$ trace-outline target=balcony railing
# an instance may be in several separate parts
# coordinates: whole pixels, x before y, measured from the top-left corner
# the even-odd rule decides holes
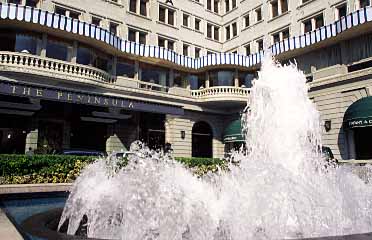
[[[249,88],[236,87],[228,86],[220,86],[216,87],[212,87],[196,90],[192,90],[191,92],[191,96],[200,99],[214,97],[219,97],[217,98],[224,97],[238,97],[245,98],[249,96],[250,90]]]
[[[60,74],[64,77],[72,77],[80,79],[85,79],[94,81],[98,82],[111,83],[115,81],[115,78],[108,73],[102,70],[96,68],[74,63],[38,56],[25,53],[9,52],[0,52],[0,65],[5,66],[12,67],[8,70],[17,71],[17,69],[21,72],[28,72],[32,74],[32,70],[36,74],[40,74],[40,71],[45,71],[48,75],[53,74],[54,76]]]

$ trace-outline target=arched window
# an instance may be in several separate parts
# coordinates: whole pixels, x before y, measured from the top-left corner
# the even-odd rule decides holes
[[[204,122],[198,122],[194,124],[192,131],[192,157],[202,157],[209,158],[213,157],[213,151],[212,144],[213,136],[212,129],[208,123]]]

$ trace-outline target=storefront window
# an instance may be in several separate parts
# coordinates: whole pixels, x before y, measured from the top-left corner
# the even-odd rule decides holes
[[[233,86],[234,84],[234,71],[224,70],[220,71],[210,71],[209,74],[210,86]]]
[[[255,79],[256,75],[255,73],[247,72],[239,72],[239,85],[240,87],[245,86],[243,87],[251,88],[252,86],[252,81]]]
[[[174,71],[174,86],[181,87],[181,88],[185,88],[187,87],[187,83],[188,79],[187,81],[188,74],[184,72]]]
[[[111,70],[109,64],[110,63],[109,56],[99,51],[92,48],[86,47],[82,45],[80,45],[77,50],[77,63],[86,65],[98,68],[105,71],[109,71]]]
[[[118,59],[116,69],[117,76],[121,76],[129,78],[134,78],[135,72],[135,63],[133,60],[125,59]]]
[[[196,75],[191,74],[187,76],[187,79],[190,85],[191,90],[197,90],[201,88],[201,87],[205,87],[205,74],[203,73]]]
[[[141,81],[157,84],[164,86],[169,86],[169,70],[165,68],[158,67],[153,65],[142,63],[141,62],[140,69],[140,75],[139,77]]]
[[[58,40],[54,38],[48,37],[47,45],[46,50],[46,56],[49,58],[51,58],[66,61],[70,61],[70,49],[72,49],[71,45],[66,42],[59,40]]]
[[[5,30],[0,30],[0,50],[3,51],[21,52],[24,53],[37,54],[37,45],[39,40],[41,39],[39,35],[35,34],[21,33],[11,32],[13,31],[9,30],[3,29]]]

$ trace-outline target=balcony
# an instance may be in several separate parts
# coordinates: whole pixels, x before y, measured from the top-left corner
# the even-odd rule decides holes
[[[40,75],[48,77],[56,77],[62,79],[72,80],[80,82],[93,83],[113,83],[116,79],[108,73],[102,70],[92,67],[74,63],[67,62],[59,60],[47,58],[42,57],[25,53],[9,52],[0,52],[0,71],[14,72],[27,73],[36,75]]]
[[[218,86],[216,87],[212,87],[196,90],[191,90],[191,96],[201,102],[213,102],[217,101],[236,102],[243,102],[245,103],[248,99],[249,94],[251,89],[247,88],[228,86]]]
[[[78,83],[89,84],[112,89],[121,90],[125,92],[130,92],[138,94],[143,98],[142,94],[169,98],[182,99],[187,99],[194,102],[203,103],[209,103],[220,102],[227,106],[236,104],[240,105],[246,102],[250,89],[246,88],[227,86],[221,86],[195,90],[189,90],[185,88],[163,86],[155,83],[141,81],[130,78],[118,76],[114,76],[104,71],[94,67],[53,59],[25,53],[0,51],[0,72],[27,74],[49,78],[55,78]]]

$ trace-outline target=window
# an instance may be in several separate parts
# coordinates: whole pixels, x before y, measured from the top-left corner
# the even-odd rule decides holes
[[[278,1],[276,0],[274,1],[272,1],[270,5],[271,5],[271,10],[272,18],[274,18],[278,16],[279,14],[279,10]]]
[[[164,23],[166,22],[165,17],[166,13],[166,9],[163,7],[159,6],[159,21],[160,21]]]
[[[280,0],[281,6],[281,12],[282,14],[287,12],[288,10],[288,0]]]
[[[236,0],[232,0],[232,8],[233,10],[236,6]]]
[[[259,9],[258,7],[255,11],[256,17],[256,22],[258,22],[262,20],[262,11],[260,6]]]
[[[168,24],[173,25],[174,25],[174,11],[169,9],[168,10]]]
[[[39,0],[26,0],[26,6],[35,7],[33,8],[37,7],[38,1]]]
[[[140,67],[139,78],[142,81],[157,84],[164,86],[169,86],[169,69],[160,67],[153,65],[144,63],[140,63]]]
[[[130,0],[129,5],[129,11],[136,13],[136,0]]]
[[[170,50],[174,50],[174,41],[168,40],[167,40],[167,48]]]
[[[8,3],[17,4],[21,4],[21,0],[8,0]]]
[[[172,25],[174,25],[174,10],[167,8],[163,6],[159,6],[159,21],[165,23]]]
[[[207,0],[207,8],[208,10],[212,10],[211,4],[212,6],[211,2],[212,4],[212,0]]]
[[[166,49],[173,50],[174,48],[174,41],[161,37],[158,37],[158,46],[161,47],[168,48]]]
[[[247,44],[245,47],[245,52],[248,57],[251,53],[250,44]]]
[[[147,5],[148,1],[146,0],[140,0],[140,15],[145,16],[147,16]]]
[[[314,30],[323,26],[324,26],[324,23],[323,14],[321,14],[309,19],[303,21],[303,32],[306,33]]]
[[[232,24],[232,31],[233,37],[237,36],[237,23],[236,22]]]
[[[132,42],[136,42],[142,44],[146,44],[147,37],[147,33],[133,29],[129,28],[128,31],[128,40]]]
[[[37,45],[40,40],[41,42],[41,36],[34,33],[31,34],[27,33],[17,33],[12,30],[8,29],[0,29],[0,51],[6,51],[17,52],[33,54],[39,54],[37,51]]]
[[[249,14],[245,15],[247,16],[244,16],[244,26],[247,27],[251,24],[250,23]]]
[[[215,26],[214,27],[214,40],[220,41],[219,40],[219,27]]]
[[[342,19],[341,18],[346,16],[347,12],[347,8],[346,4],[343,4],[337,7],[336,8],[336,20]]]
[[[132,12],[145,16],[147,16],[148,10],[148,0],[129,0],[129,11]],[[138,9],[137,6],[137,2],[138,4]]]
[[[289,28],[288,28],[282,31],[282,40],[288,39],[290,36],[289,32]]]
[[[213,70],[209,71],[209,76],[210,86],[233,86],[234,84],[234,71],[228,70]]]
[[[230,38],[230,26],[226,26],[228,27],[225,27],[226,39],[227,40],[231,39]]]
[[[208,38],[212,38],[212,25],[211,24],[207,24],[207,36]]]
[[[184,13],[183,16],[183,26],[188,27],[189,27],[189,20],[190,16],[189,15]]]
[[[257,51],[262,51],[263,49],[263,39],[258,40],[256,41],[257,47]]]
[[[55,11],[54,11],[56,14],[63,15],[67,16],[66,11],[67,13],[67,10],[63,8],[56,6],[55,7]]]
[[[139,32],[139,42],[140,44],[144,44],[145,46],[146,42],[147,34],[143,32]]]
[[[276,42],[283,41],[285,39],[289,38],[289,28],[287,28],[279,32],[273,34],[272,36],[272,40],[273,44],[278,43]]]
[[[118,33],[117,29],[118,31],[118,24],[111,22],[110,22],[109,26],[109,30],[112,34],[117,35]]]
[[[196,18],[195,19],[195,30],[200,31],[200,24],[201,20]]]
[[[199,58],[200,56],[201,49],[197,47],[195,47],[195,58]]]
[[[303,22],[304,33],[306,33],[312,31],[312,23],[311,19],[307,20]]]
[[[133,60],[118,58],[116,68],[116,74],[117,76],[121,76],[129,78],[134,78],[135,72],[135,63]]]
[[[229,0],[225,0],[225,8],[226,12],[229,12],[230,10],[229,4]]]
[[[78,21],[80,14],[81,13],[70,11],[69,11],[69,17],[73,19],[77,19]]]
[[[100,26],[101,19],[94,17],[92,17],[92,21],[91,22],[93,25]]]
[[[214,11],[215,13],[219,13],[219,0],[214,0]]]
[[[364,8],[365,7],[370,6],[370,0],[359,0],[359,8]]]
[[[136,31],[131,29],[129,29],[128,34],[128,41],[135,42],[136,42]]]
[[[165,49],[165,39],[159,37],[158,40],[158,46],[160,47],[164,47]]]
[[[54,38],[50,37],[48,37],[48,39],[46,49],[46,57],[61,60],[66,61],[70,61],[70,50],[72,50],[72,47],[67,43],[61,40],[58,40]]]
[[[315,28],[314,30],[323,26],[324,26],[324,22],[323,15],[320,15],[316,17],[315,20]]]
[[[273,42],[274,44],[280,41],[280,33],[275,33],[277,34],[273,34],[272,38],[273,36]]]
[[[189,50],[189,45],[185,44],[183,44],[183,54],[184,56],[188,56]]]

